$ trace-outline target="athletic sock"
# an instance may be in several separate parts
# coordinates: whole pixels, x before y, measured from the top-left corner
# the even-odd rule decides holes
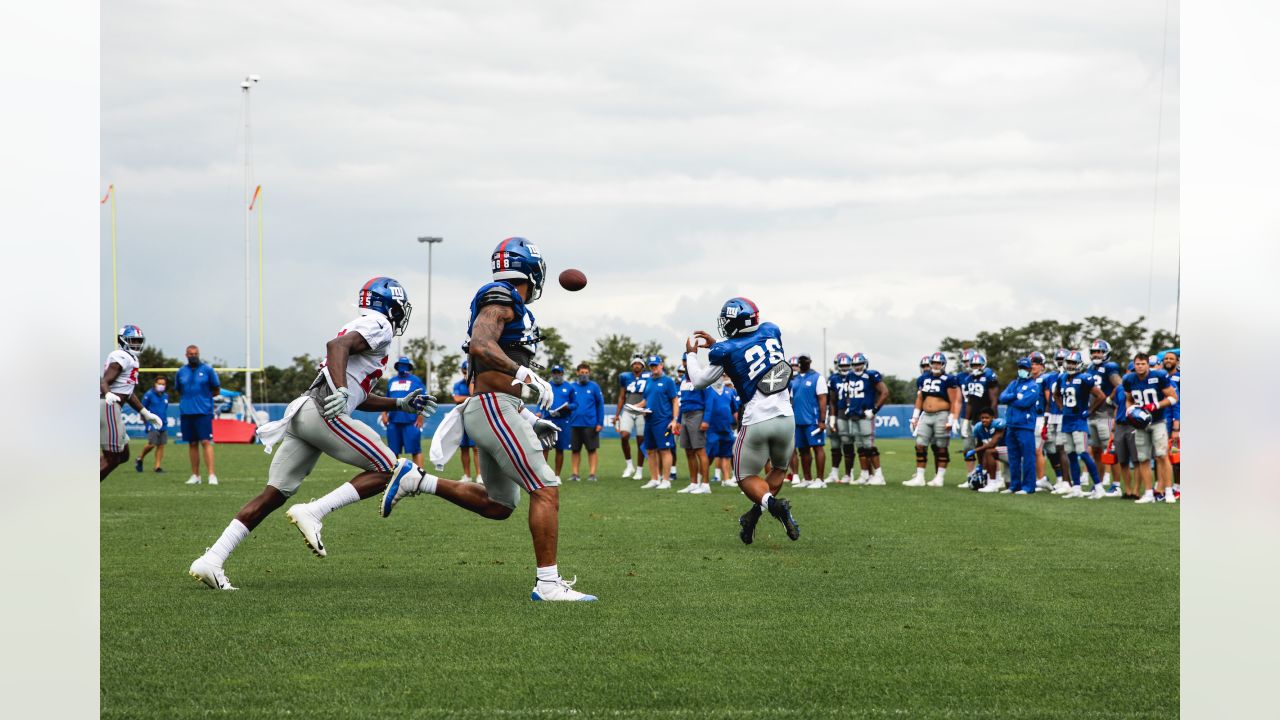
[[[766,492],[762,497],[758,505],[762,510],[769,510],[769,504],[773,497],[774,497],[771,492],[766,491]]]
[[[333,511],[342,507],[356,502],[360,500],[359,494],[351,483],[348,481],[319,499],[309,504],[317,518],[322,518]]]
[[[1081,457],[1093,481],[1093,486],[1099,488],[1104,486],[1106,482],[1105,478],[1099,481],[1099,477],[1098,469],[1094,460],[1088,453],[1083,453]]]
[[[916,479],[922,480],[924,479],[925,469],[923,468],[916,468]]]
[[[417,492],[429,494],[435,495],[439,478],[436,476],[422,472],[418,482]]]
[[[1078,487],[1081,483],[1081,472],[1078,461],[1079,457],[1079,453],[1074,452],[1068,454],[1068,469],[1071,479],[1071,485]]]
[[[236,548],[241,541],[249,535],[250,531],[242,522],[234,518],[213,546],[205,553],[214,560],[218,567],[222,567],[230,553]]]
[[[537,580],[540,582],[553,582],[559,579],[558,566],[554,564],[546,567],[537,567],[536,572]]]

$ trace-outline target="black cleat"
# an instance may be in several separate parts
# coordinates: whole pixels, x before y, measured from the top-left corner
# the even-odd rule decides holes
[[[793,541],[798,540],[800,536],[800,532],[799,525],[792,516],[789,503],[786,499],[774,496],[770,505],[769,510],[770,514],[782,523],[786,531],[787,536]]]
[[[754,506],[741,516],[739,521],[741,526],[740,537],[743,543],[748,545],[752,543],[756,526],[762,513],[759,505],[752,505]]]

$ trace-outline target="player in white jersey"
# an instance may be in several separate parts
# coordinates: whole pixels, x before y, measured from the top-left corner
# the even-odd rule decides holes
[[[139,364],[137,355],[144,346],[145,336],[137,325],[126,324],[120,330],[117,336],[118,347],[107,356],[100,384],[100,443],[102,451],[100,458],[100,482],[118,466],[129,459],[128,436],[124,424],[121,403],[126,402],[140,413],[144,420],[162,428],[162,419],[144,407],[134,392],[138,381]]]
[[[222,568],[231,551],[269,514],[283,505],[324,454],[364,471],[318,500],[292,505],[286,513],[313,552],[322,558],[328,554],[320,535],[323,518],[335,509],[382,493],[393,475],[419,475],[423,472],[407,459],[398,459],[371,427],[349,416],[352,410],[414,412],[430,416],[435,410],[435,400],[417,390],[397,400],[368,394],[384,373],[392,338],[403,333],[412,309],[402,285],[390,278],[377,277],[364,284],[357,299],[362,316],[346,324],[326,346],[326,357],[312,386],[289,405],[282,419],[260,426],[257,434],[268,452],[281,441],[270,466],[267,485],[259,495],[243,506],[215,544],[192,563],[189,573],[213,589],[234,590]]]

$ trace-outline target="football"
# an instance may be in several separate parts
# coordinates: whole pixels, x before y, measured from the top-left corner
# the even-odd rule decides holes
[[[570,268],[563,271],[559,274],[559,284],[565,289],[569,291],[578,291],[584,288],[587,284],[587,279],[584,273],[579,270]]]

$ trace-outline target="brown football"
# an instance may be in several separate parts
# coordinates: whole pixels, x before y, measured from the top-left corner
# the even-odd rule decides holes
[[[587,284],[587,279],[584,273],[579,270],[570,268],[563,271],[559,274],[559,284],[565,289],[569,291],[577,291],[583,289]]]

